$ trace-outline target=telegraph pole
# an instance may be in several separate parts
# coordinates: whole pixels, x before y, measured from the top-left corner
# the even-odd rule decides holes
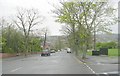
[[[45,34],[44,45],[43,46],[45,50],[46,42],[46,38],[47,32],[45,32]]]

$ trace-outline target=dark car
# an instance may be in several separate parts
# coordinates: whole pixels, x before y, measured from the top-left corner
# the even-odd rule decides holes
[[[41,56],[50,56],[50,51],[48,50],[43,50],[41,54]]]

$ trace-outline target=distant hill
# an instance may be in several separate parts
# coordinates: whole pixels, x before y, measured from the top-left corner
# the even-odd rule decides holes
[[[97,34],[96,37],[97,42],[105,42],[114,41],[118,42],[118,34]],[[59,38],[66,41],[66,39],[67,37],[63,35],[64,36],[47,36],[47,42],[54,43],[59,40]],[[44,39],[44,37],[40,37],[43,39]]]
[[[100,34],[96,35],[96,38],[97,42],[105,42],[114,41],[118,42],[118,34]]]

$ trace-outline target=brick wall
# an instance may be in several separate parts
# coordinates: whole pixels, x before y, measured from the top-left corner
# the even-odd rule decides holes
[[[12,54],[4,53],[0,53],[0,58],[3,58],[14,57],[16,56],[16,54]]]

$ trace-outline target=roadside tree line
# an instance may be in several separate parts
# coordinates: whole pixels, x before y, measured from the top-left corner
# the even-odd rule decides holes
[[[56,21],[64,24],[63,29],[64,33],[68,36],[67,39],[68,37],[69,46],[73,51],[76,55],[78,55],[80,54],[83,59],[86,58],[86,54],[88,49],[94,48],[95,51],[96,49],[96,33],[104,32],[105,33],[109,33],[111,32],[110,25],[114,25],[116,23],[117,19],[115,15],[116,9],[115,9],[106,2],[85,2],[77,1],[79,2],[63,1],[65,2],[60,2],[60,4],[61,6],[57,8],[55,6],[55,10],[52,11],[56,14]]]

